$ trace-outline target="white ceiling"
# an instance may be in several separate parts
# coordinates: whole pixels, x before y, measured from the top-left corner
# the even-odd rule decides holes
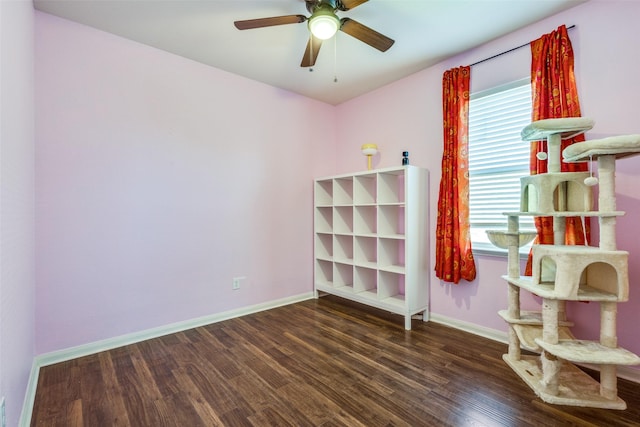
[[[371,0],[351,10],[337,13],[339,17],[349,17],[395,40],[395,45],[383,53],[340,31],[335,39],[324,42],[313,71],[299,66],[308,38],[307,23],[285,25],[240,31],[234,27],[233,21],[296,14],[308,15],[304,0],[33,0],[36,9],[108,32],[224,70],[335,105],[431,66],[445,59],[586,1],[582,0]]]

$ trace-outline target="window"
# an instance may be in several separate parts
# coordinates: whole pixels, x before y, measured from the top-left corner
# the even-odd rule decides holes
[[[525,79],[503,86],[471,95],[469,107],[469,161],[470,225],[473,250],[498,252],[502,251],[490,243],[484,231],[490,229],[507,229],[507,218],[503,212],[520,212],[520,177],[529,175],[529,161],[530,143],[521,141],[520,131],[531,122],[531,90],[529,80]],[[532,217],[522,216],[520,220],[520,229],[535,229]]]

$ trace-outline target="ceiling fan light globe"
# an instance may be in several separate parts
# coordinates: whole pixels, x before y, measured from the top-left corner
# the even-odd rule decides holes
[[[308,25],[309,29],[313,35],[315,37],[322,40],[326,40],[334,36],[339,28],[340,22],[336,16],[332,13],[330,14],[318,14],[314,16],[308,21]]]

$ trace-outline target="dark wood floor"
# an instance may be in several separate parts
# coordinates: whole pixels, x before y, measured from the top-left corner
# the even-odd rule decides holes
[[[506,345],[430,322],[414,321],[413,331],[405,331],[403,318],[332,297],[324,297],[202,327],[46,367],[40,373],[32,421],[32,426],[330,426],[640,426],[640,384],[619,380],[619,394],[629,405],[626,411],[557,406],[544,403],[505,365],[500,356],[506,352]]]

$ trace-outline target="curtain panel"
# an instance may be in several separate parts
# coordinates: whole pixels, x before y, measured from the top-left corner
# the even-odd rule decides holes
[[[531,70],[532,102],[532,121],[551,118],[581,117],[581,113],[574,70],[574,57],[573,50],[566,26],[562,25],[558,29],[535,40],[530,43],[532,55]],[[580,217],[566,218],[566,227],[565,242],[554,242],[558,244],[573,244],[582,245],[590,240],[590,232],[589,221],[585,221],[584,229]],[[551,217],[537,217],[533,219],[539,235],[534,243],[545,244],[554,244],[553,227],[553,221]],[[546,141],[531,142],[530,169],[532,175],[547,172],[547,162],[538,159],[537,154],[547,150]],[[561,160],[561,172],[571,172],[588,171],[588,163],[566,163]],[[584,141],[584,134],[562,141],[561,150],[576,142]],[[531,254],[525,270],[525,275],[531,275]]]
[[[443,143],[442,170],[439,193],[436,233],[436,276],[444,281],[458,284],[461,279],[471,281],[475,279],[476,271],[471,244],[469,218],[469,182],[468,159],[468,117],[470,82],[470,66],[463,66],[446,71],[443,76]]]

